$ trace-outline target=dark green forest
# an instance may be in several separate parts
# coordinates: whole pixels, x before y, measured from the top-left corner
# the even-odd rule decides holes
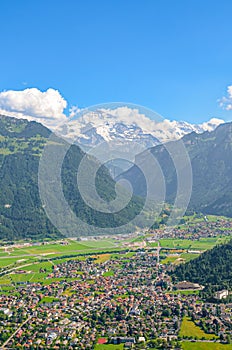
[[[61,234],[51,223],[47,217],[40,199],[38,184],[38,170],[40,158],[45,145],[52,147],[60,147],[64,146],[64,141],[58,138],[54,142],[49,139],[51,132],[39,123],[22,120],[1,116],[0,119],[0,238],[7,240],[26,238],[39,239],[59,237]],[[78,146],[73,145],[69,149],[64,159],[62,166],[62,180],[63,190],[65,198],[75,214],[84,221],[92,225],[99,227],[117,227],[131,220],[141,209],[143,201],[133,197],[126,207],[122,212],[111,215],[104,214],[92,209],[85,204],[78,190],[77,183],[77,172],[79,164],[84,154]],[[109,172],[104,166],[100,166],[96,179],[96,187],[99,194],[104,200],[109,201],[115,198],[115,183],[110,176]],[[87,231],[83,231],[80,226],[79,232],[76,232],[77,235],[88,235],[93,232]],[[96,159],[89,159],[89,169],[96,164]],[[51,183],[51,189],[48,195],[53,196]],[[59,206],[57,202],[57,210],[62,210]],[[64,223],[68,226],[69,223]]]
[[[232,286],[232,240],[227,243],[214,247],[214,248],[203,253],[197,258],[188,262],[189,263],[182,264],[176,267],[174,271],[172,276],[174,281],[182,281],[184,280],[189,281],[203,285],[205,288],[202,293],[205,296],[212,296],[215,291],[223,289],[227,289],[231,290]]]

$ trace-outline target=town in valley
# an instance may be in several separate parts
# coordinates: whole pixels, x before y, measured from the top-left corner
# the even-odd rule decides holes
[[[187,218],[184,223],[172,229],[163,227],[144,232],[121,236],[97,237],[36,242],[28,241],[2,243],[0,262],[0,349],[7,349],[129,349],[197,349],[196,344],[207,345],[207,349],[231,349],[232,323],[232,305],[231,290],[219,286],[212,296],[204,294],[205,286],[195,282],[173,279],[172,272],[175,267],[197,258],[206,251],[231,239],[232,220],[221,217],[198,216],[192,220]]]

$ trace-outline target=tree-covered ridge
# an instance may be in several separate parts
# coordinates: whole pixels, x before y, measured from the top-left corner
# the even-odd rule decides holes
[[[34,121],[29,122],[28,120],[23,119],[19,119],[11,117],[0,115],[0,127],[1,135],[4,136],[14,137],[21,138],[25,138],[23,137],[29,138],[37,135],[41,135],[43,137],[48,138],[51,133],[52,132],[41,124]]]
[[[38,183],[37,175],[38,171],[39,157],[50,134],[49,130],[38,123],[14,118],[10,117],[0,116],[0,223],[0,238],[9,239],[13,239],[31,237],[38,235],[38,238],[46,237],[59,234],[47,218],[42,208],[39,196],[37,181]]]
[[[50,134],[49,130],[40,124],[35,122],[30,122],[26,120],[20,119],[11,118],[3,116],[0,116],[0,156],[2,160],[4,158],[1,156],[17,153],[23,153],[27,152],[36,155],[40,155],[45,145]]]
[[[41,202],[38,185],[38,172],[40,157],[45,145],[49,147],[65,147],[65,141],[57,137],[53,140],[50,139],[51,132],[39,123],[16,119],[11,117],[0,116],[0,238],[8,239],[31,238],[37,239],[41,238],[59,236],[60,234],[47,217]],[[143,202],[133,197],[128,205],[122,213],[109,216],[100,213],[96,210],[91,210],[83,200],[77,188],[77,175],[78,167],[84,155],[85,155],[78,146],[72,145],[66,155],[62,167],[62,181],[64,196],[74,213],[84,221],[94,226],[100,227],[116,227],[128,222],[140,211]],[[104,166],[100,166],[99,170],[96,177],[96,188],[100,196],[107,201],[111,201],[115,196],[115,184],[108,171]],[[88,235],[93,233],[80,228],[76,234],[79,235]],[[62,205],[56,202],[55,204],[58,214],[63,210]],[[89,160],[89,168],[95,165],[97,160],[93,158]],[[50,191],[47,196],[53,196],[56,190],[53,188],[51,182]],[[69,221],[64,224],[68,227]]]
[[[232,290],[232,240],[228,242],[228,243],[216,246],[211,250],[206,251],[197,258],[188,262],[189,263],[182,264],[176,267],[173,273],[173,277],[175,281],[177,280],[181,281],[185,280],[200,284],[205,286],[205,292],[210,295],[216,290],[225,289]]]

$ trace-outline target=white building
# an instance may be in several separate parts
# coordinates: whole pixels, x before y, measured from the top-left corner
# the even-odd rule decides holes
[[[220,300],[225,298],[229,295],[229,291],[227,290],[222,290],[220,291],[219,291],[215,293],[215,297],[216,299],[220,299]]]

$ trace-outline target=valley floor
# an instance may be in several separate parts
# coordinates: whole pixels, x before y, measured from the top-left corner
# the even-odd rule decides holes
[[[123,349],[127,347],[138,349],[165,349],[169,346],[174,349],[228,349],[232,347],[229,343],[232,335],[231,304],[203,301],[200,288],[186,289],[176,289],[168,272],[172,265],[179,264],[199,256],[202,252],[230,239],[232,226],[231,221],[221,218],[216,220],[190,222],[173,230],[161,229],[151,232],[134,234],[123,237],[109,237],[78,241],[69,239],[42,243],[23,242],[2,246],[0,252],[0,348],[24,349],[29,348],[43,349],[47,348],[56,349]]]

